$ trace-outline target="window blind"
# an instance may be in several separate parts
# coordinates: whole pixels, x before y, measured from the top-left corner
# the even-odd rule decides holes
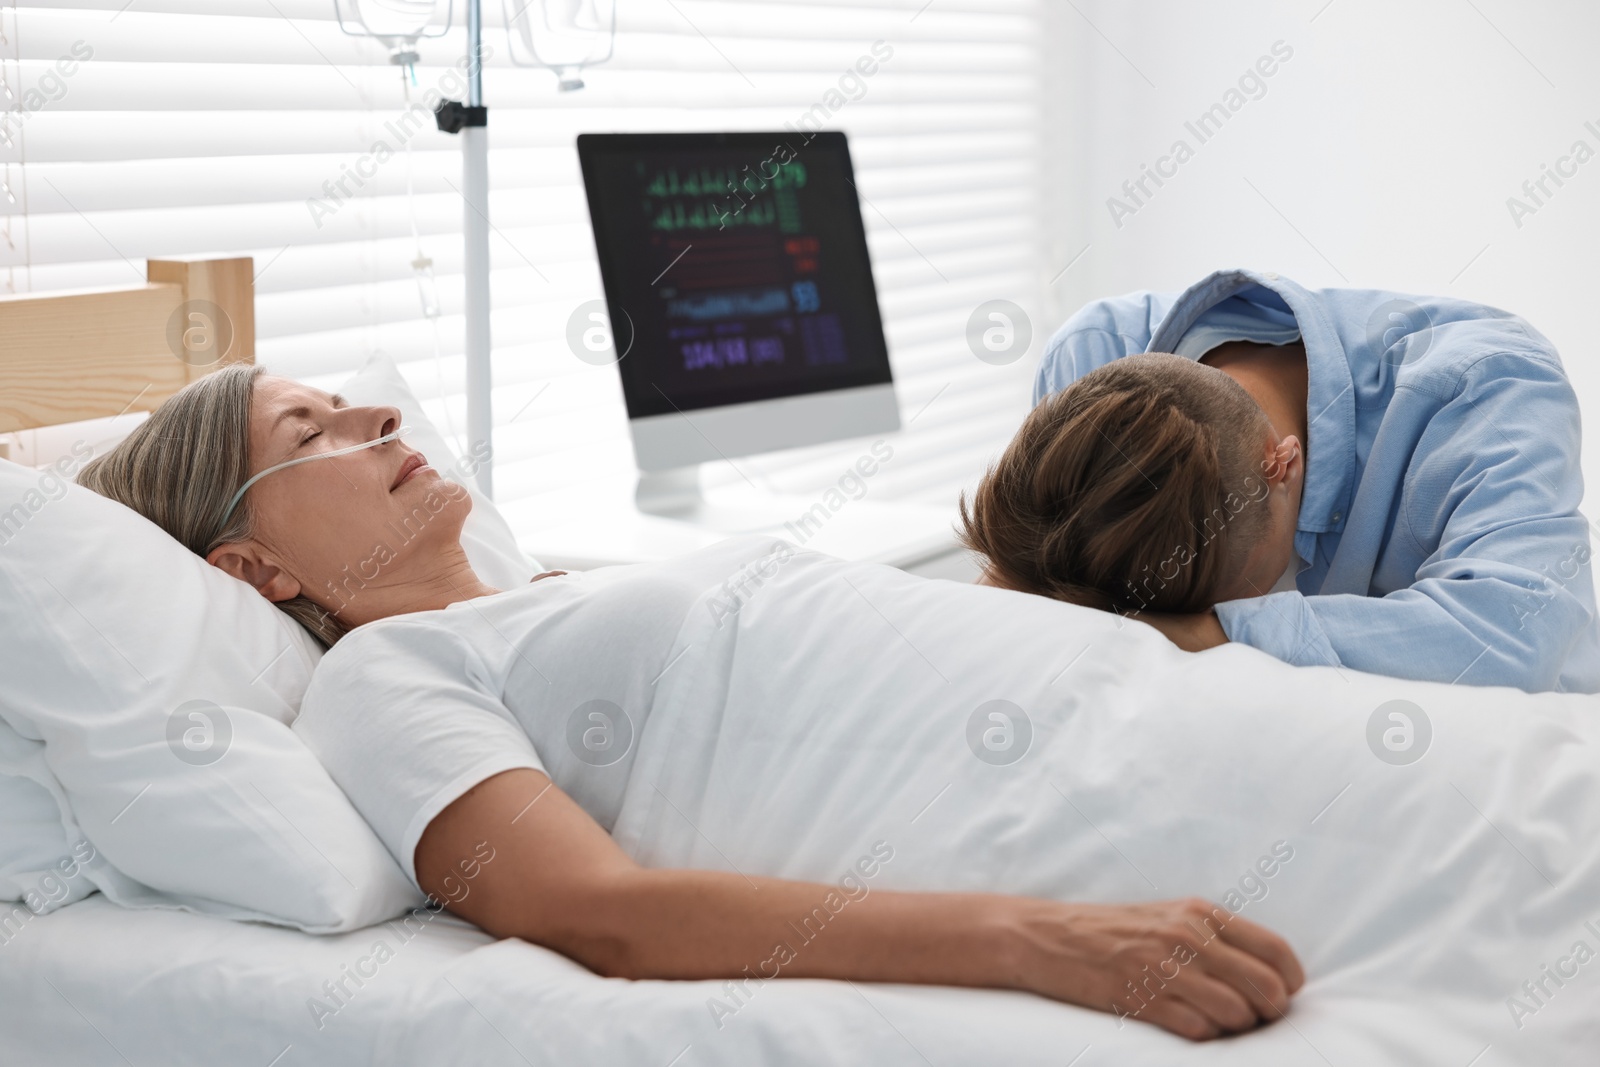
[[[614,58],[585,72],[586,89],[558,95],[551,72],[511,65],[500,3],[484,4],[489,137],[496,493],[525,526],[572,514],[595,484],[629,476],[633,463],[617,371],[578,360],[566,345],[567,317],[602,293],[573,140],[580,131],[779,130],[809,120],[849,134],[905,428],[872,488],[873,497],[950,505],[1003,444],[1026,409],[1029,359],[998,367],[974,357],[967,340],[968,317],[986,300],[1009,299],[1037,318],[1048,272],[1041,224],[1043,15],[1036,0],[620,0]],[[378,348],[396,358],[440,427],[459,438],[465,427],[459,140],[407,115],[407,92],[383,45],[341,33],[330,0],[66,0],[49,4],[0,2],[0,64],[7,88],[0,284],[20,292],[133,282],[147,256],[255,256],[259,361],[271,369],[330,389]],[[744,478],[782,492],[808,494],[834,482],[866,445],[858,440],[707,465],[708,485]],[[454,65],[465,54],[464,5],[457,0],[456,24],[444,38],[421,40],[410,100],[466,96]],[[433,294],[425,296],[412,266],[420,248],[432,260]],[[847,76],[878,41],[880,63],[872,77]],[[1035,321],[1034,357],[1048,324]]]

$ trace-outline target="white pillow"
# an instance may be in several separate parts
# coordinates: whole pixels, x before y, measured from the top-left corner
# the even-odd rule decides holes
[[[85,864],[99,859],[93,848],[63,816],[64,805],[56,798],[59,791],[44,764],[42,743],[25,740],[5,723],[0,722],[0,810],[5,816],[0,828],[0,901],[26,904],[28,913],[2,908],[8,919],[0,919],[0,944],[19,932],[22,922],[80,899],[95,891],[95,885],[86,875]]]
[[[71,458],[42,473],[0,460],[0,697],[0,899],[59,906],[98,888],[128,906],[164,906],[330,932],[369,925],[419,903],[415,890],[313,756],[289,729],[321,649],[309,635],[247,586],[205,563],[133,511],[66,481],[78,464]],[[392,403],[414,429],[409,441],[445,476],[466,480],[475,468],[457,461],[388,357],[379,356],[340,389],[354,403]],[[503,587],[524,583],[537,571],[491,503],[468,484],[475,503],[462,539],[469,558],[484,581]],[[65,893],[55,882],[70,871]]]
[[[440,475],[467,487],[474,503],[460,536],[467,555],[479,577],[490,586],[506,590],[527,583],[542,568],[522,552],[506,519],[476,487],[472,476],[489,453],[487,442],[472,443],[467,456],[457,457],[427,415],[392,358],[381,352],[373,354],[358,372],[337,390],[354,405],[389,405],[400,409],[403,422],[413,431],[402,440],[407,447],[423,453]]]
[[[319,932],[355,928],[388,917],[418,902],[414,889],[324,770],[288,728],[320,651],[307,633],[247,585],[210,566],[135,512],[74,484],[53,497],[40,489],[41,472],[0,461],[0,514],[12,517],[14,531],[0,548],[0,677],[0,716],[22,739],[43,743],[43,761],[66,803],[62,824],[77,826],[107,862],[84,873],[107,897],[129,906],[176,906],[212,915],[280,922]]]
[[[0,813],[0,903],[25,903],[32,914],[43,914],[95,892],[96,887],[71,860],[74,851],[93,853],[93,849],[78,832],[63,794],[44,762],[44,744],[24,738],[0,718]],[[14,501],[0,496],[0,552],[33,514],[29,506],[42,507],[63,493],[76,459],[67,459],[58,470],[41,472],[32,485],[33,495]],[[6,908],[0,923],[0,939],[8,941],[32,915],[15,908]],[[9,625],[10,617],[0,616]]]

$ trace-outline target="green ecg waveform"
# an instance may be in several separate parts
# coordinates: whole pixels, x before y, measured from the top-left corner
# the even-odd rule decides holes
[[[774,225],[778,220],[778,207],[772,200],[749,204],[741,211],[720,201],[676,201],[663,205],[655,212],[650,224],[651,229],[673,232],[689,229],[725,229],[737,227],[761,227]]]
[[[757,168],[689,168],[681,171],[676,167],[669,167],[656,173],[645,186],[646,195],[657,198],[740,195],[746,197],[766,191],[804,188],[808,176],[803,163],[793,160],[769,176]]]

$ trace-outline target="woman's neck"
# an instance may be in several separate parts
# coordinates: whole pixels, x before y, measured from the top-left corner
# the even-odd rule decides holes
[[[390,569],[381,568],[371,580],[361,581],[354,595],[345,594],[342,604],[325,605],[349,628],[394,615],[442,609],[452,604],[501,592],[481,581],[458,543],[445,547],[425,560],[395,558]]]

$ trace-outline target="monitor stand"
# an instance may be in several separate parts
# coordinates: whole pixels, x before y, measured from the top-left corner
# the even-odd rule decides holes
[[[640,512],[686,523],[727,534],[754,532],[776,532],[804,515],[812,501],[807,498],[768,494],[748,497],[740,493],[720,494],[731,499],[711,501],[703,494],[700,479],[700,464],[640,473],[634,500]]]

